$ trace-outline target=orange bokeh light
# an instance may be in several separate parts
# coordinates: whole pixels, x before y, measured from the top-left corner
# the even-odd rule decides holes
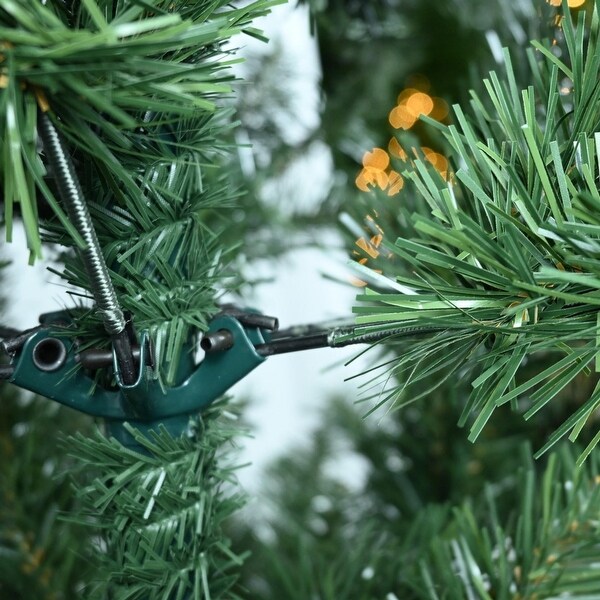
[[[373,148],[372,152],[366,152],[363,157],[362,163],[363,167],[356,177],[355,184],[359,190],[369,192],[369,186],[376,186],[383,190],[387,188],[389,184],[389,176],[386,170],[389,166],[390,162],[390,157],[386,151],[380,148]]]
[[[396,129],[410,129],[416,121],[415,116],[408,110],[404,104],[400,104],[392,109],[392,110],[389,114],[389,123]]]
[[[423,92],[417,92],[408,97],[406,101],[406,107],[410,113],[412,113],[416,118],[423,114],[427,115],[430,114],[434,107],[434,102],[430,95]]]
[[[355,184],[358,189],[365,192],[370,191],[368,186],[370,182],[368,180],[364,168],[358,175],[355,180]]]
[[[427,92],[430,88],[429,82],[423,75],[414,75],[410,80],[406,88],[399,93],[397,100],[397,105],[389,112],[389,123],[396,129],[408,130],[413,127],[421,115],[427,115],[436,120],[443,121],[449,115],[449,106],[443,98],[431,96]],[[363,167],[354,181],[358,189],[367,192],[374,187],[378,187],[390,196],[398,194],[404,186],[404,180],[400,173],[390,168],[390,156],[405,162],[409,162],[409,157],[396,138],[392,137],[388,143],[387,152],[381,148],[375,148],[370,152],[365,153],[362,160]],[[428,148],[423,148],[424,157],[441,173],[442,177],[447,178],[449,165],[445,157]]]
[[[434,105],[433,109],[429,114],[430,117],[438,121],[443,121],[448,116],[449,112],[449,107],[447,102],[443,98],[435,97],[433,99]]]
[[[370,152],[365,152],[362,161],[363,167],[382,171],[386,169],[389,165],[390,160],[389,156],[385,150],[376,147]]]
[[[371,237],[370,242],[375,248],[379,248],[383,240],[383,235],[380,233]]]
[[[403,90],[400,93],[397,98],[397,104],[399,105],[404,103],[414,94],[420,93],[420,90],[413,87],[408,87]]]
[[[447,158],[441,154],[432,150],[432,148],[424,147],[421,149],[426,160],[430,162],[440,173],[444,179],[447,179],[449,164]]]
[[[388,184],[388,176],[386,172],[375,168],[365,167],[359,173],[355,181],[356,186],[362,191],[369,192],[369,185],[377,186],[382,190],[386,188]]]
[[[408,159],[407,153],[405,151],[401,146],[396,138],[392,137],[388,144],[388,150],[390,154],[394,157],[404,161]]]
[[[407,88],[400,93],[398,97],[398,104],[389,112],[389,121],[392,126],[397,129],[410,129],[421,115],[429,115],[435,112],[443,119],[447,114],[447,104],[441,99],[435,99],[426,93],[415,88]]]
[[[584,5],[586,0],[568,0],[568,4],[569,8],[578,8]],[[562,5],[562,0],[547,0],[547,3],[551,5],[551,6],[555,6],[557,7]]]
[[[374,246],[363,237],[361,237],[355,242],[356,246],[357,246],[372,258],[374,259],[378,257],[380,253]],[[360,263],[363,264],[365,263]]]
[[[398,194],[404,186],[404,180],[402,176],[397,172],[392,170],[389,175],[389,184],[387,193],[389,197]]]

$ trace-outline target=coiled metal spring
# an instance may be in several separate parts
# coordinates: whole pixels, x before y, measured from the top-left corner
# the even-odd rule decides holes
[[[113,343],[121,368],[124,382],[130,384],[135,378],[135,371],[129,341],[125,330],[126,320],[120,306],[109,274],[83,193],[72,162],[65,146],[57,130],[47,114],[39,110],[38,128],[48,162],[52,169],[61,199],[65,204],[68,216],[85,243],[85,247],[79,250],[87,274],[98,312],[100,313],[105,329],[113,339]]]

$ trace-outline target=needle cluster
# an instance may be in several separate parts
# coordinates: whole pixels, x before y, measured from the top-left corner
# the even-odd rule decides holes
[[[358,297],[357,318],[362,333],[416,328],[431,329],[431,334],[415,336],[402,346],[402,354],[374,377],[374,385],[384,382],[379,404],[392,400],[398,405],[412,401],[455,377],[470,379],[472,389],[459,422],[470,427],[469,439],[474,441],[497,408],[507,403],[530,419],[579,377],[586,375],[593,385],[585,401],[553,432],[538,454],[543,453],[565,436],[575,440],[600,404],[600,384],[596,384],[599,352],[600,260],[600,195],[598,189],[600,166],[600,104],[599,3],[595,1],[593,10],[580,12],[576,23],[567,8],[554,42],[534,42],[528,53],[531,86],[519,88],[508,50],[504,54],[504,73],[491,72],[483,84],[483,93],[472,92],[470,107],[455,106],[451,126],[423,117],[443,138],[452,168],[447,180],[421,156],[402,172],[418,199],[418,211],[401,213],[405,232],[395,242],[384,240],[382,246],[398,267],[388,267],[388,277],[378,277],[388,290],[369,289]],[[536,372],[526,368],[536,356],[546,359],[545,368]],[[600,440],[598,432],[581,455],[582,461]]]

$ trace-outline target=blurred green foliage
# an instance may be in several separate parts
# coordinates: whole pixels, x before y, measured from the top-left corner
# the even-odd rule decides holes
[[[36,598],[43,600],[68,600],[79,597],[82,589],[95,572],[95,564],[90,561],[88,553],[93,534],[84,527],[71,522],[67,519],[81,509],[80,501],[74,496],[69,474],[76,461],[65,453],[63,436],[75,432],[91,433],[93,426],[91,420],[72,410],[61,407],[42,398],[27,396],[8,384],[3,384],[0,388],[2,407],[0,414],[0,538],[0,597],[21,600]]]

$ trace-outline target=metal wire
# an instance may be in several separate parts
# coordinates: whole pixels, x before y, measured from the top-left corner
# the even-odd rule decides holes
[[[415,335],[423,335],[429,333],[437,333],[445,330],[435,326],[430,327],[422,326],[424,327],[399,328],[383,331],[370,332],[359,335],[354,334],[356,327],[334,329],[329,332],[328,339],[328,345],[331,347],[342,347],[356,344],[371,343],[388,339],[394,337],[407,337]]]
[[[336,327],[325,331],[319,330],[321,325],[305,325],[287,329],[285,332],[292,332],[286,337],[274,337],[268,342],[255,346],[256,351],[263,356],[271,356],[280,354],[325,347],[338,348],[350,345],[372,343],[394,337],[406,337],[444,331],[445,329],[433,326],[429,327],[398,328],[386,331],[371,332],[360,335],[355,334],[357,327],[353,326]],[[299,331],[306,332],[298,335],[293,335]]]

